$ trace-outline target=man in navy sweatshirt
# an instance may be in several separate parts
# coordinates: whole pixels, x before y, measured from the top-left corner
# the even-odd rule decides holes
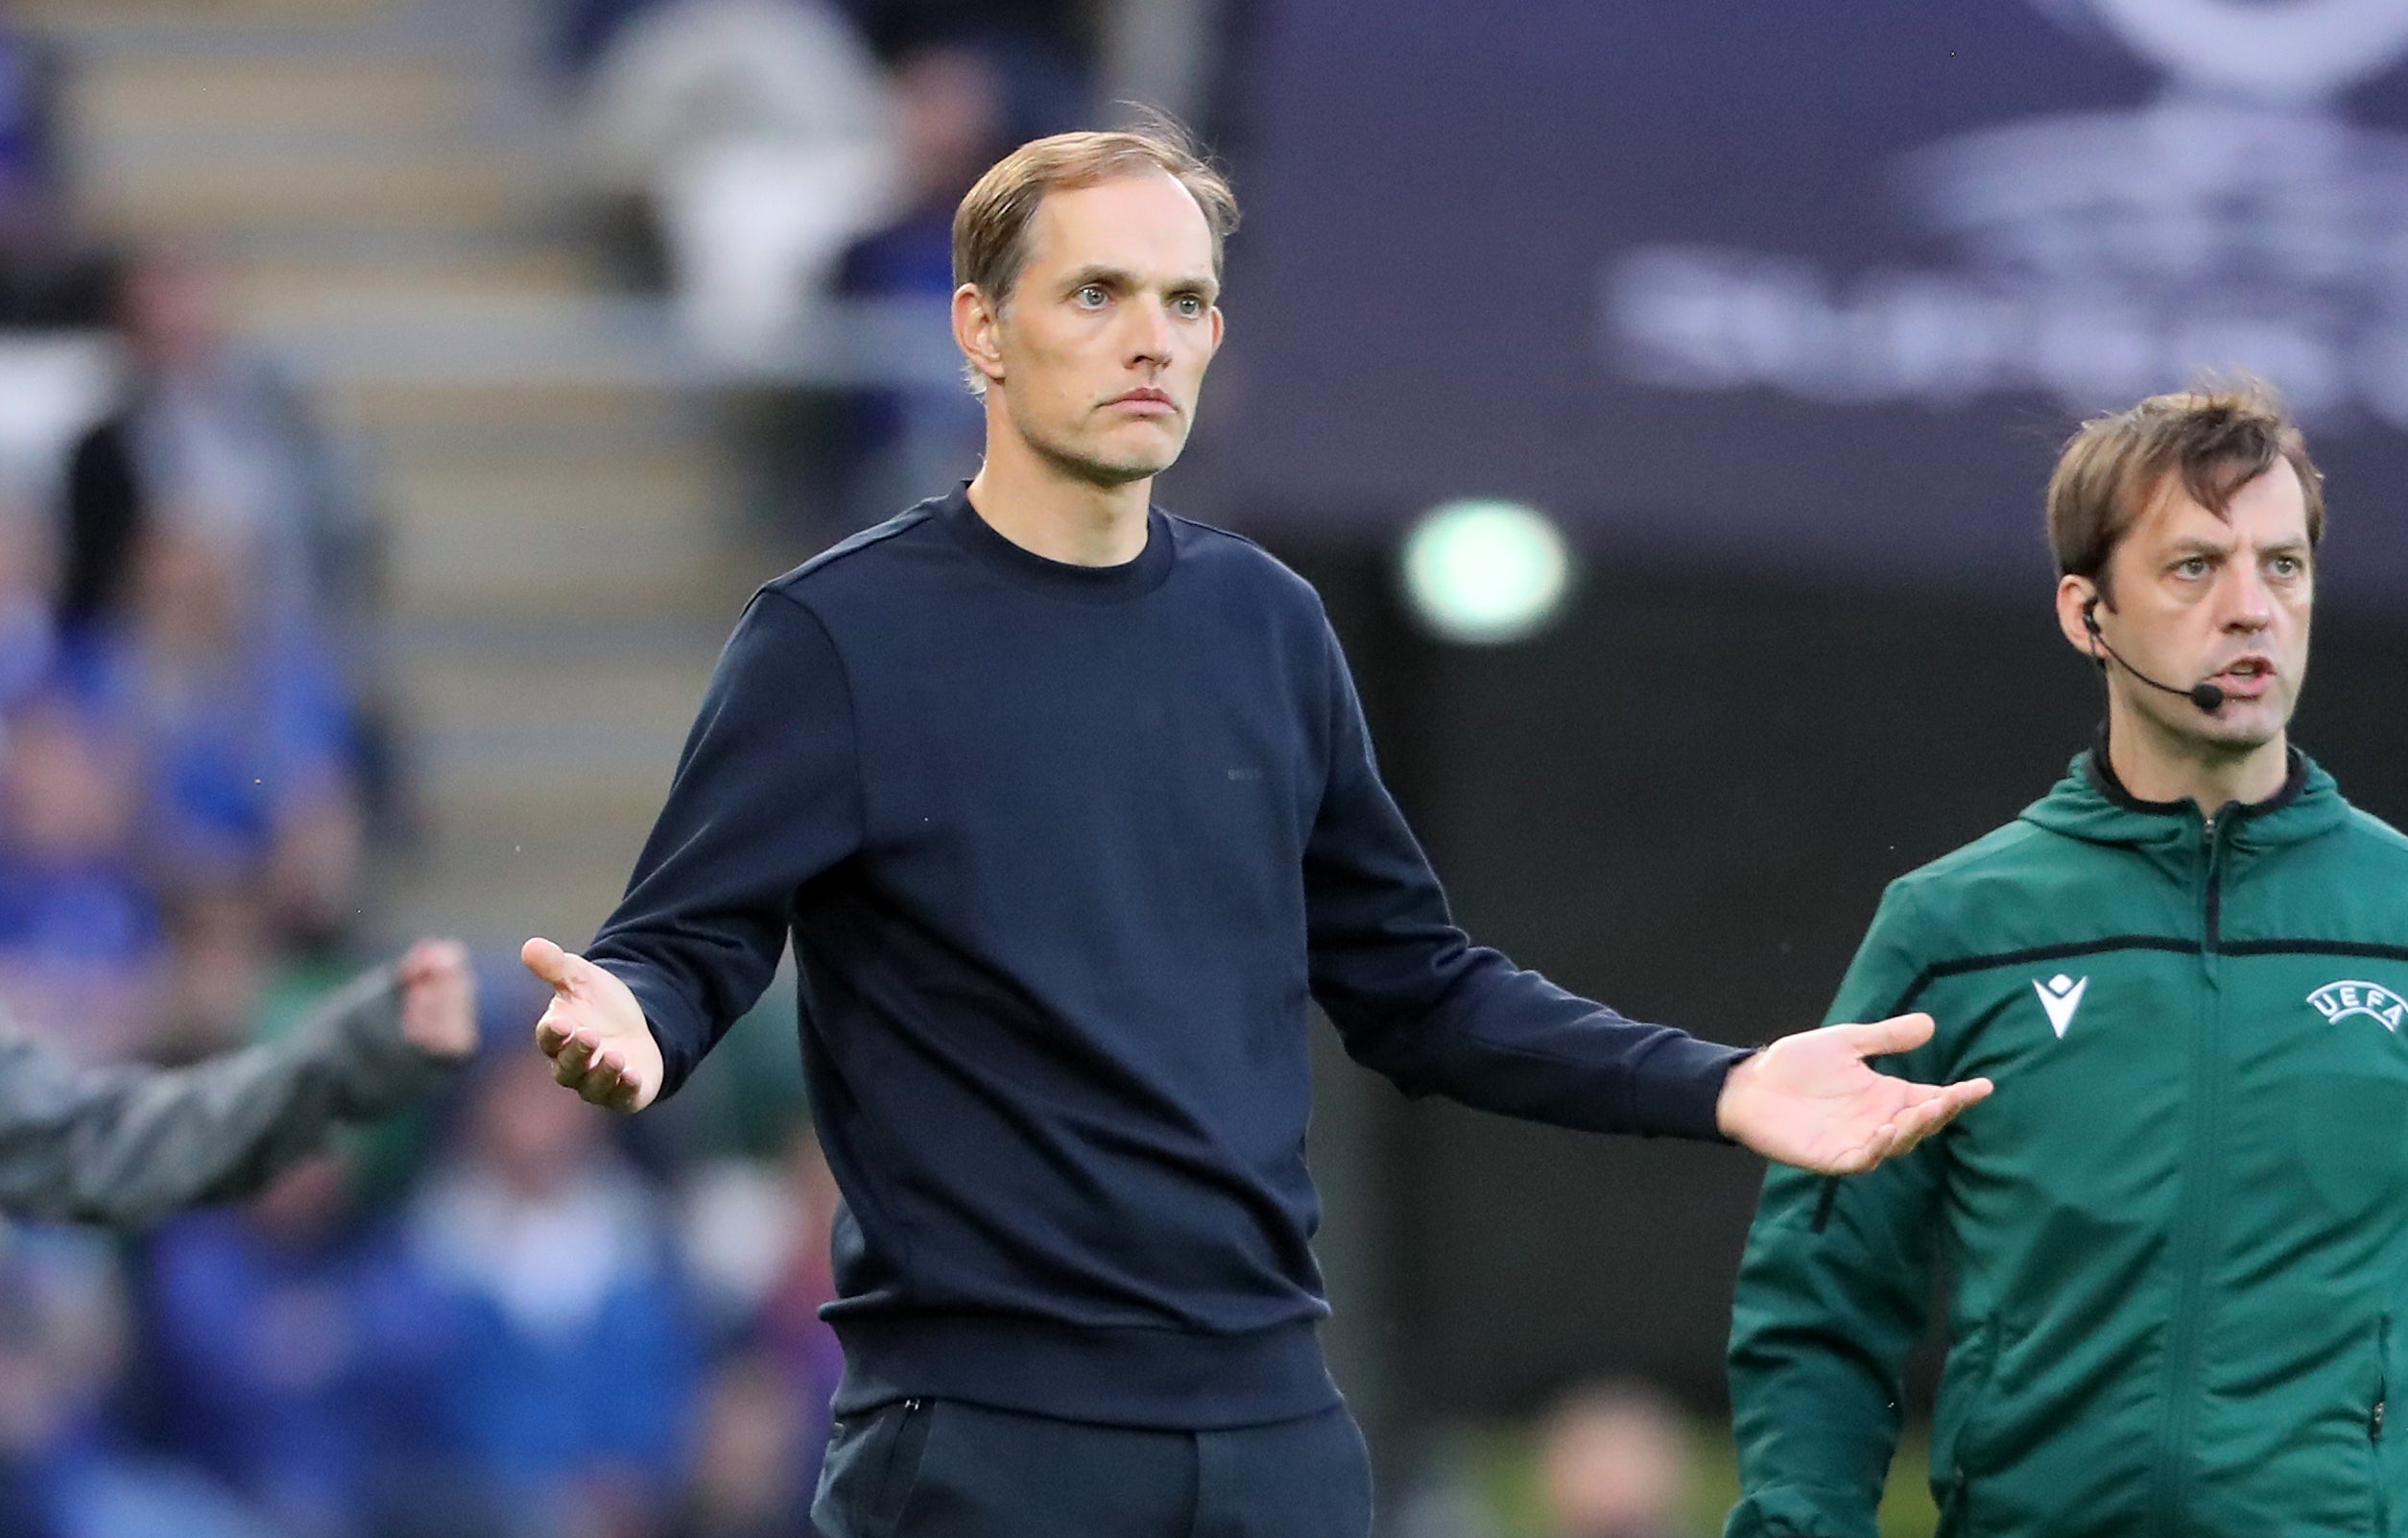
[[[1862,1060],[1924,1041],[1925,1017],[1804,1032],[1752,1055],[1624,1019],[1467,942],[1377,774],[1347,669],[1313,589],[1252,543],[1150,507],[1151,479],[1178,457],[1223,325],[1217,278],[1235,207],[1227,182],[1166,132],[1061,134],[1015,151],[967,194],[956,218],[954,328],[987,414],[986,460],[976,479],[835,547],[757,592],[727,645],[626,896],[584,958],[531,939],[524,959],[557,992],[536,1033],[560,1080],[595,1103],[632,1112],[673,1091],[766,986],[790,935],[799,964],[802,1049],[818,1129],[846,1200],[835,1237],[846,1376],[814,1519],[831,1538],[1363,1537],[1371,1526],[1368,1460],[1320,1356],[1315,1192],[1305,1164],[1309,1002],[1319,1000],[1353,1055],[1404,1089],[1568,1127],[1739,1141],[1770,1157],[1837,1173],[1866,1168],[1933,1131],[1990,1086],[1923,1087],[1875,1072]]]

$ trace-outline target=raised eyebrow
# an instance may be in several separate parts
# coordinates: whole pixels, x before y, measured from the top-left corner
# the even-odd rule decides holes
[[[1077,270],[1065,279],[1061,290],[1066,296],[1088,286],[1102,287],[1116,293],[1129,293],[1142,286],[1134,274],[1123,269],[1096,266]],[[1174,297],[1195,295],[1209,304],[1217,300],[1218,283],[1210,277],[1191,276],[1173,279],[1163,285],[1164,293]]]
[[[1124,292],[1133,285],[1132,276],[1123,270],[1098,266],[1080,269],[1064,280],[1063,293],[1074,293],[1085,286],[1099,286]]]

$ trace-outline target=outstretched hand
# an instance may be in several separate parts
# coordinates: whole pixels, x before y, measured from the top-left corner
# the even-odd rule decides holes
[[[444,1062],[465,1059],[479,1044],[474,985],[465,948],[457,940],[422,939],[413,945],[397,964],[396,976],[400,989],[400,1020],[403,1038],[421,1051]]]
[[[1910,1014],[1872,1023],[1833,1025],[1783,1038],[1732,1069],[1716,1107],[1722,1133],[1769,1159],[1829,1175],[1860,1173],[1912,1147],[1991,1092],[1991,1081],[1980,1077],[1946,1086],[1926,1085],[1881,1074],[1866,1065],[1866,1058],[1911,1049],[1929,1040],[1935,1024],[1926,1014]]]
[[[624,1114],[641,1110],[657,1096],[665,1075],[662,1058],[636,999],[618,977],[546,939],[532,938],[523,945],[520,957],[529,970],[554,989],[554,997],[536,1027],[536,1045],[552,1061],[555,1078],[591,1103]]]

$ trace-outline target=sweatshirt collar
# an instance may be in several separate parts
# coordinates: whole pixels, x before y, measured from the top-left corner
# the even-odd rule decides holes
[[[1174,531],[1168,517],[1157,508],[1148,508],[1147,544],[1133,560],[1113,565],[1090,566],[1055,561],[1019,546],[989,525],[970,505],[966,480],[933,507],[935,518],[973,559],[1016,584],[1083,602],[1108,604],[1128,600],[1155,590],[1168,576],[1175,559]]]

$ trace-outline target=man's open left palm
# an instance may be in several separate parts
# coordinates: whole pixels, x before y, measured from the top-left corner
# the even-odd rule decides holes
[[[1878,1073],[1864,1061],[1870,1057],[1911,1049],[1930,1039],[1934,1026],[1929,1015],[1912,1014],[1872,1023],[1833,1025],[1786,1037],[1733,1068],[1716,1111],[1724,1134],[1771,1160],[1826,1174],[1857,1174],[1909,1149],[1992,1091],[1991,1080],[1978,1078],[1940,1087]]]

